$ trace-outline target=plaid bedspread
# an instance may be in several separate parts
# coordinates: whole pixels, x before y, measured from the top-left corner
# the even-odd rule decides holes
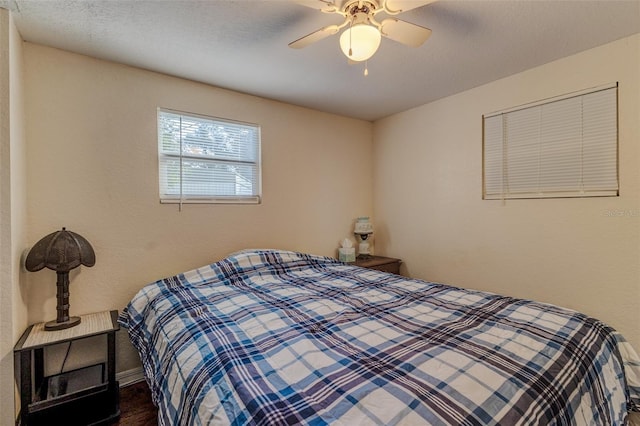
[[[555,306],[421,281],[343,264],[331,259],[290,252],[264,250],[239,252],[216,263],[147,285],[138,293],[119,317],[139,352],[162,425],[444,425],[625,425],[629,410],[640,410],[640,361],[632,348],[617,332],[596,319]]]

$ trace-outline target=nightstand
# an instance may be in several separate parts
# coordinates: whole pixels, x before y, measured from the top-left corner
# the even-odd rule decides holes
[[[381,271],[388,272],[395,274],[399,274],[400,265],[402,261],[399,259],[380,256],[369,256],[366,258],[356,258],[356,261],[352,264],[362,267]]]
[[[82,321],[76,326],[62,330],[44,331],[44,322],[29,326],[17,343],[14,349],[20,374],[19,382],[21,397],[21,425],[55,424],[76,425],[107,425],[118,419],[120,415],[118,383],[115,379],[115,333],[119,328],[117,321],[118,312],[113,310],[79,316]],[[106,337],[106,357],[104,362],[57,374],[45,376],[45,349],[49,346],[66,343],[101,335]]]

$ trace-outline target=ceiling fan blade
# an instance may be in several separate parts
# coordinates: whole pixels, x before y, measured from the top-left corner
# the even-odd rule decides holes
[[[338,4],[339,2],[328,0],[294,0],[297,4],[319,10],[329,13],[333,12],[339,9],[340,4]]]
[[[337,33],[340,27],[337,25],[331,25],[323,28],[298,39],[290,43],[289,42],[289,47],[296,49],[304,48],[305,47],[324,38]]]
[[[387,12],[391,14],[395,14],[408,11],[416,8],[421,7],[434,2],[438,0],[386,0],[385,4],[385,8]]]
[[[381,22],[380,28],[382,35],[390,39],[412,47],[417,47],[424,43],[428,39],[432,32],[430,29],[404,21],[393,18],[387,18]]]

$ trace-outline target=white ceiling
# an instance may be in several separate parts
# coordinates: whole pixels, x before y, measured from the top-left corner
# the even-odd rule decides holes
[[[432,37],[421,47],[411,48],[383,38],[379,51],[369,62],[369,76],[363,76],[363,65],[349,65],[338,44],[338,35],[331,36],[301,50],[290,49],[287,44],[326,25],[341,23],[339,15],[328,14],[285,0],[200,1],[194,0],[0,0],[0,6],[11,10],[17,28],[24,40],[202,82],[217,86],[328,112],[372,121],[626,36],[640,32],[640,0],[559,1],[529,0],[468,0],[440,1],[401,14],[398,18],[433,29]]]

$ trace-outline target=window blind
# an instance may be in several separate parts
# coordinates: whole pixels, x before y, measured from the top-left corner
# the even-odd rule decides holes
[[[618,196],[618,169],[617,84],[518,108],[484,116],[483,147],[484,190],[483,199],[490,199],[607,196]]]
[[[259,203],[261,194],[260,179],[260,129],[257,125],[160,109],[158,113],[159,180],[160,202],[180,203]]]

